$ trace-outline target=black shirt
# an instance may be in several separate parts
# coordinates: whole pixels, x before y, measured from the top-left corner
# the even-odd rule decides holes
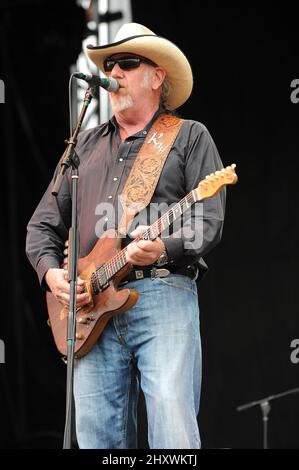
[[[80,236],[79,249],[79,257],[87,256],[103,232],[108,228],[117,228],[117,217],[121,212],[118,200],[135,159],[155,119],[160,112],[159,110],[144,129],[121,142],[118,126],[115,118],[92,129],[80,133],[76,149],[80,158],[78,202],[78,227]],[[197,121],[185,120],[167,158],[150,205],[133,222],[144,224],[152,223],[172,205],[196,187],[205,176],[222,168],[223,166],[214,142],[205,126]],[[48,269],[60,267],[63,259],[64,242],[68,237],[68,230],[71,224],[71,170],[67,171],[57,199],[51,193],[53,182],[61,165],[58,164],[53,179],[29,222],[26,251],[29,259],[37,273],[41,284]],[[188,217],[174,223],[172,234],[162,234],[171,266],[183,267],[197,263],[203,273],[207,268],[201,257],[220,241],[224,219],[225,197],[225,188],[215,196],[193,205]],[[127,238],[122,244],[126,244],[131,240]]]

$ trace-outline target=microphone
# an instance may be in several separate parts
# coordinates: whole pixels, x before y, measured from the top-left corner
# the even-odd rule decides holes
[[[119,88],[119,84],[117,80],[113,78],[102,78],[96,75],[86,74],[80,73],[78,72],[73,74],[73,76],[79,79],[85,80],[91,87],[98,86],[102,87],[108,91],[109,92],[117,92]]]

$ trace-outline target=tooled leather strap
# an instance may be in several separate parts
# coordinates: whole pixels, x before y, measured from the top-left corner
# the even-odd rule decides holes
[[[135,215],[145,208],[149,203],[155,190],[165,162],[171,149],[173,143],[177,136],[184,121],[174,116],[166,114],[161,114],[156,120],[150,130],[136,158],[127,180],[120,198],[123,209],[123,213],[118,228],[119,235],[124,236],[128,233],[131,224]]]

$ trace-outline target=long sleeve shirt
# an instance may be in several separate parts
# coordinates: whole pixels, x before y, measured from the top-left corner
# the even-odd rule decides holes
[[[117,228],[118,215],[120,211],[119,197],[138,153],[154,121],[158,115],[159,110],[144,129],[129,137],[122,142],[117,123],[114,117],[106,123],[79,134],[76,151],[80,158],[79,175],[78,206],[79,257],[87,256],[104,231],[109,228]],[[150,204],[136,219],[142,224],[154,222],[161,214],[195,188],[205,176],[223,168],[215,143],[205,126],[197,121],[185,120],[167,158]],[[26,247],[26,253],[42,284],[46,273],[51,268],[60,267],[63,259],[64,244],[68,237],[68,230],[71,224],[71,169],[67,170],[58,196],[54,197],[51,193],[55,179],[60,167],[59,162],[52,180],[29,222]],[[201,274],[208,268],[202,257],[220,241],[223,227],[225,204],[225,188],[216,195],[193,205],[189,215],[174,224],[170,233],[162,234],[170,264],[173,268],[198,265]],[[123,246],[130,241],[129,237],[123,241]]]

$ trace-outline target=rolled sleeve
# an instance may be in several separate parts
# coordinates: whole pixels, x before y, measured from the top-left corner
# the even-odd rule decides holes
[[[68,228],[70,225],[70,209],[71,201],[67,176],[65,176],[58,196],[54,197],[51,193],[55,176],[54,177],[40,202],[27,226],[26,251],[27,256],[31,264],[37,273],[40,284],[43,288],[47,287],[44,281],[45,274],[51,268],[58,268],[62,265],[63,257],[64,243],[68,237]]]
[[[57,268],[61,267],[59,262],[56,258],[48,256],[44,256],[46,257],[41,258],[38,263],[36,269],[36,270],[41,287],[42,287],[47,290],[47,286],[45,280],[45,276],[48,270],[52,268]]]

